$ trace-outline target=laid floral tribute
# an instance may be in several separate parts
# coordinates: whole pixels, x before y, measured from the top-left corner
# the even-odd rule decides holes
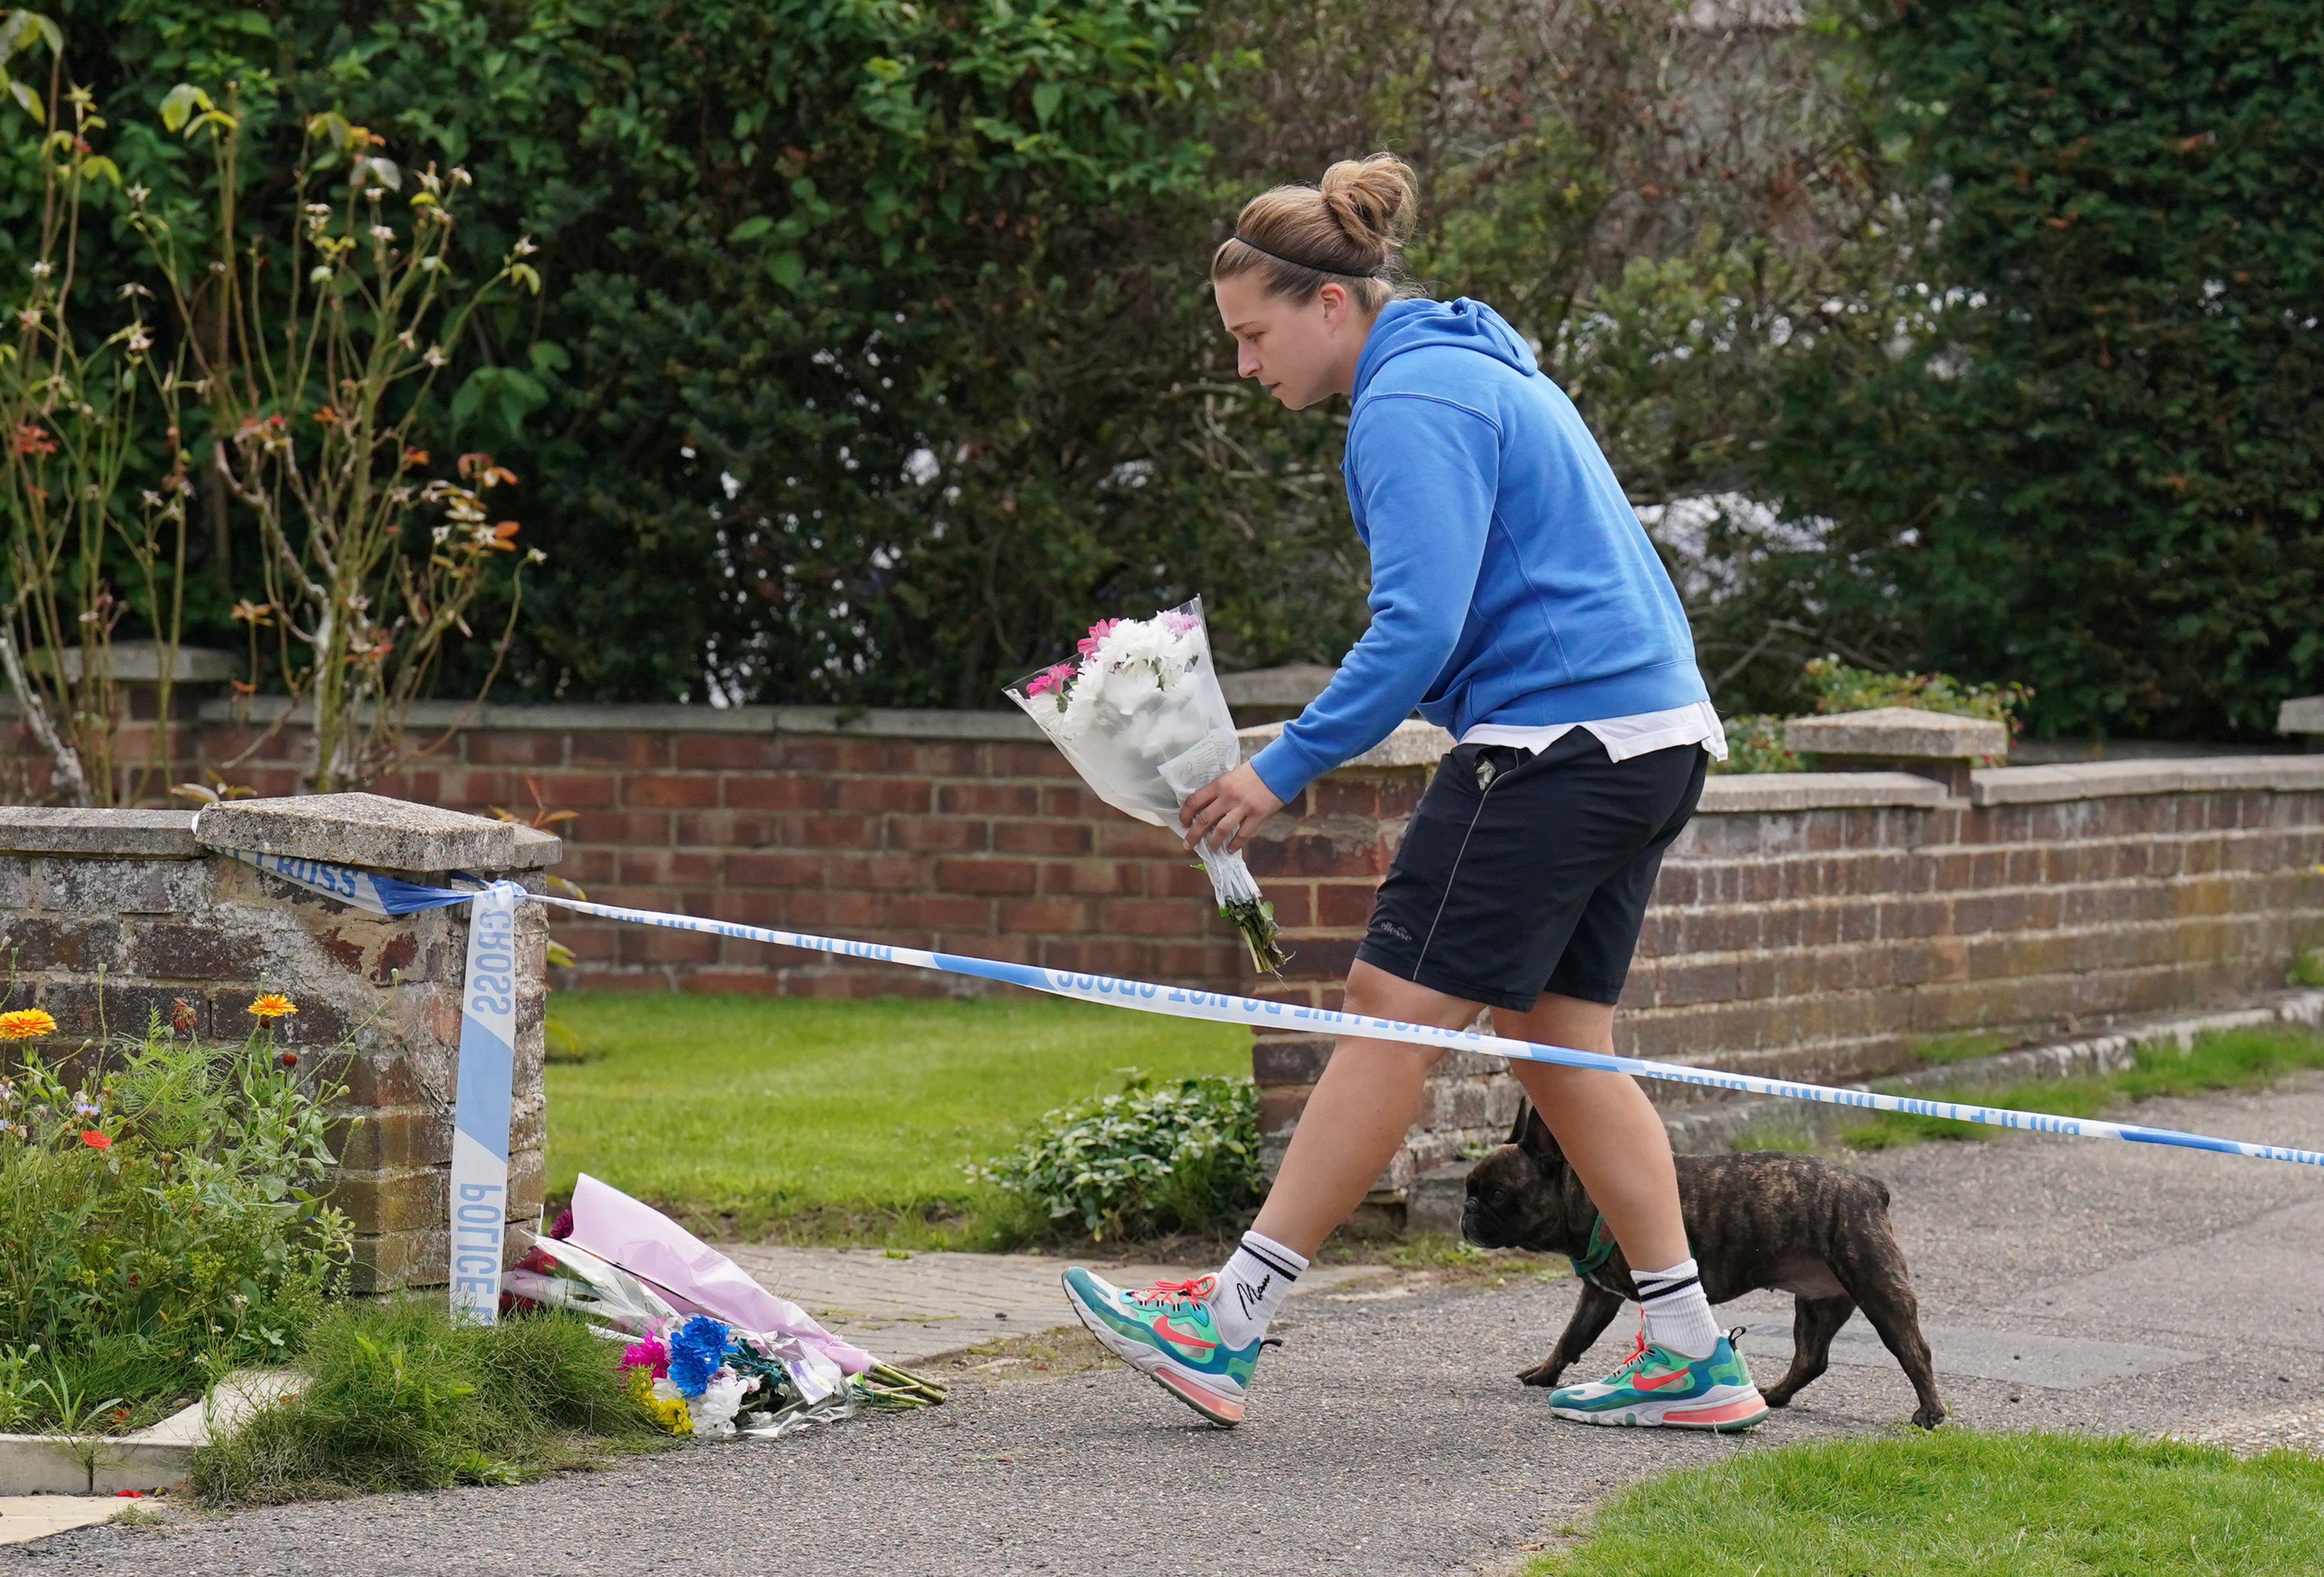
[[[672,1434],[715,1437],[774,1438],[852,1416],[861,1408],[915,1408],[944,1402],[944,1387],[880,1360],[832,1334],[797,1305],[767,1292],[737,1266],[661,1213],[585,1174],[577,1180],[573,1206],[503,1277],[503,1308],[557,1307],[579,1314],[625,1343],[622,1364],[633,1396]]]
[[[1111,619],[1091,625],[1074,659],[1054,664],[1007,687],[1007,694],[1038,724],[1095,794],[1108,804],[1141,821],[1184,834],[1179,808],[1192,793],[1240,763],[1240,745],[1213,664],[1200,598],[1143,620]],[[1257,971],[1276,973],[1287,960],[1274,916],[1240,853],[1205,849],[1200,862],[1212,881],[1222,912],[1242,936]]]

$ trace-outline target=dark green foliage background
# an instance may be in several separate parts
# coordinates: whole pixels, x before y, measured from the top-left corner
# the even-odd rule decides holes
[[[1410,157],[1426,189],[1415,258],[1438,289],[1499,303],[1578,401],[1638,505],[1719,500],[1690,527],[1657,521],[1719,702],[1732,711],[1803,710],[1803,658],[2033,684],[2032,731],[2225,736],[2266,730],[2280,697],[2324,688],[2318,458],[2324,213],[2308,186],[2324,160],[2324,14],[2294,0],[2026,7],[1988,0],[1836,0],[1799,31],[1683,25],[1664,0],[1198,5],[1188,0],[281,0],[243,10],[190,0],[59,0],[74,73],[98,91],[118,161],[189,233],[200,230],[208,162],[159,131],[153,107],[174,82],[239,83],[249,131],[244,214],[278,235],[301,117],[331,106],[384,134],[401,162],[465,162],[479,181],[463,225],[472,264],[531,234],[549,287],[460,345],[437,444],[490,450],[525,478],[510,510],[551,561],[533,575],[503,696],[990,706],[999,681],[1056,656],[1088,619],[1204,595],[1228,666],[1336,659],[1362,625],[1363,564],[1339,497],[1337,410],[1285,413],[1237,381],[1201,280],[1207,249],[1248,192],[1378,145]],[[14,119],[0,193],[0,279],[15,278],[38,187],[26,121]],[[91,301],[139,263],[118,233],[92,254]],[[205,615],[242,588],[204,563]],[[196,638],[241,644],[217,619]]]
[[[1880,71],[1883,110],[1909,180],[1942,196],[1917,272],[1936,292],[1887,300],[1786,371],[1784,411],[1765,472],[1790,512],[1835,519],[1834,551],[1813,567],[1814,592],[1928,667],[2032,684],[2034,730],[2217,737],[2271,731],[2278,701],[2324,687],[2324,216],[2315,176],[2324,166],[2324,12],[2304,0],[2164,0],[2141,5],[1921,0],[1865,8],[1861,45]]]

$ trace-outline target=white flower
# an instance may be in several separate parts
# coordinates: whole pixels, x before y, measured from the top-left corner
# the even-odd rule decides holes
[[[418,260],[418,265],[422,271],[433,272],[441,270],[445,265],[439,256],[430,254]]]
[[[121,299],[141,298],[151,299],[153,293],[145,286],[134,282],[122,284],[118,289],[117,294]]]
[[[711,1378],[701,1396],[688,1400],[687,1406],[696,1438],[731,1437],[735,1432],[733,1421],[746,1390],[755,1386],[755,1380],[748,1383],[730,1368],[723,1366]]]
[[[17,319],[21,327],[27,328],[38,327],[42,320],[42,315],[37,309],[26,309],[18,313]]]
[[[391,227],[383,224],[377,224],[370,226],[369,233],[375,240],[382,242],[392,242],[396,235]]]
[[[132,329],[126,342],[128,350],[134,354],[141,354],[149,349],[152,342],[152,337],[141,327]]]
[[[312,202],[305,205],[304,211],[310,216],[327,218],[334,212],[329,204],[319,202]]]
[[[538,245],[528,236],[521,236],[514,245],[513,250],[515,255],[521,256],[529,255],[539,250]]]
[[[150,194],[150,189],[139,185],[129,188],[127,194],[133,205],[142,205]]]
[[[472,178],[464,167],[455,165],[450,171],[450,178],[456,186],[466,187],[472,185]]]
[[[431,346],[422,357],[423,362],[430,368],[440,368],[447,363],[448,357],[439,346]]]
[[[34,262],[29,269],[32,278],[39,279],[46,278],[54,272],[54,265],[49,260],[44,259]]]

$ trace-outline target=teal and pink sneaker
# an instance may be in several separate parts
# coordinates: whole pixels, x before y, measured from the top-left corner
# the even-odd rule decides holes
[[[1721,1335],[1711,1355],[1694,1360],[1647,1342],[1642,1327],[1636,1345],[1621,1366],[1600,1381],[1555,1389],[1549,1398],[1552,1410],[1559,1417],[1596,1425],[1674,1427],[1732,1433],[1751,1429],[1766,1418],[1768,1408],[1729,1338]]]
[[[1232,1427],[1244,1418],[1246,1389],[1261,1347],[1258,1338],[1240,1349],[1227,1346],[1212,1318],[1210,1300],[1218,1285],[1214,1274],[1183,1282],[1157,1282],[1143,1289],[1119,1288],[1078,1266],[1065,1270],[1062,1286],[1080,1319],[1102,1345],[1218,1426]]]

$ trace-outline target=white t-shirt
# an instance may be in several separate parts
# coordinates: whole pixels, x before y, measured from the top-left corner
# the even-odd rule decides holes
[[[1674,746],[1700,743],[1718,761],[1726,761],[1729,752],[1722,724],[1709,701],[1700,701],[1685,706],[1609,719],[1563,724],[1526,726],[1482,724],[1471,726],[1462,737],[1459,743],[1511,746],[1540,752],[1576,727],[1586,729],[1599,739],[1611,761],[1618,761]]]

